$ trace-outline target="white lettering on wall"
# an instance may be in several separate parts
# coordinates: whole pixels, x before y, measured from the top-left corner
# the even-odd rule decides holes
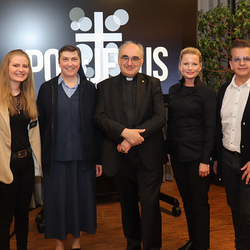
[[[85,15],[83,10],[77,7],[70,10],[69,16],[71,20],[71,29],[76,32],[75,35],[75,40],[82,54],[82,65],[87,78],[91,80],[93,83],[97,83],[111,76],[115,76],[120,72],[117,59],[118,55],[118,47],[116,42],[122,42],[122,33],[116,32],[120,27],[128,22],[129,18],[127,11],[120,9],[116,10],[113,15],[108,16],[104,22],[103,12],[94,12],[94,19],[93,21]],[[44,54],[40,51],[36,49],[27,49],[26,51],[30,58],[32,67],[34,74],[44,70],[44,78],[46,81],[54,77],[54,74],[58,75],[60,72],[60,68],[58,64],[58,50],[50,47]],[[150,47],[146,47],[145,54],[146,74],[159,78],[161,81],[165,81],[168,76],[168,68],[161,58],[164,57],[168,57],[168,52],[166,48],[160,46],[155,48],[154,50]],[[104,32],[104,26],[111,32]],[[89,46],[89,43],[94,43],[93,47]],[[82,12],[82,16],[78,15]],[[92,28],[93,32],[89,32]]]
[[[43,56],[42,52],[36,49],[30,49],[25,52],[29,55],[32,67],[33,73],[40,72],[43,68]],[[36,62],[37,62],[35,66],[33,62],[34,62],[34,57],[36,57]]]
[[[57,76],[60,72],[61,71],[59,66],[58,63],[58,50],[56,49],[50,49],[46,51],[44,55],[44,73],[45,81],[46,81],[50,80],[52,76],[51,75],[51,56],[54,56],[55,58],[55,62],[56,74]]]
[[[168,69],[166,65],[160,60],[159,55],[161,52],[163,55],[163,57],[167,57],[168,56],[168,52],[166,48],[162,47],[158,47],[154,50],[153,54],[153,58],[155,63],[160,67],[162,71],[162,75],[159,75],[158,71],[156,70],[153,71],[153,76],[159,78],[161,82],[162,81],[166,80],[168,76]]]

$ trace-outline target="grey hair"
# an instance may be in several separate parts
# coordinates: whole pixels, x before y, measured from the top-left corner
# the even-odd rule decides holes
[[[133,44],[137,45],[140,49],[142,53],[142,57],[144,57],[144,48],[142,44],[134,42],[135,41],[130,40],[125,42],[119,47],[119,51],[118,55],[120,56],[120,52],[123,47],[124,46],[128,44]]]

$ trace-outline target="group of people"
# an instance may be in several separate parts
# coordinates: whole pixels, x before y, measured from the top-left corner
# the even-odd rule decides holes
[[[182,198],[188,227],[189,241],[178,250],[209,250],[209,235],[210,207],[208,201],[208,196],[212,159],[214,172],[224,179],[227,200],[232,212],[235,235],[235,246],[237,250],[250,250],[250,244],[250,192],[250,163],[248,122],[250,122],[249,92],[250,84],[250,42],[243,40],[237,40],[232,44],[230,66],[235,74],[230,83],[222,85],[216,98],[216,93],[201,81],[202,57],[198,49],[189,46],[182,50],[179,58],[180,81],[169,88],[168,119],[167,119],[160,79],[140,73],[144,58],[144,50],[142,45],[129,40],[119,47],[118,62],[121,71],[119,75],[98,83],[97,87],[86,79],[81,67],[81,53],[78,47],[69,45],[63,46],[59,51],[59,65],[62,73],[41,85],[36,102],[34,83],[29,56],[21,50],[13,50],[6,55],[0,67],[0,236],[0,250],[10,250],[10,228],[14,215],[17,250],[27,250],[29,208],[34,182],[34,176],[43,174],[43,187],[45,234],[45,239],[56,239],[56,250],[64,249],[64,242],[69,234],[73,235],[71,250],[80,250],[81,231],[94,235],[96,227],[95,177],[101,176],[103,172],[114,179],[120,199],[123,229],[127,242],[126,250],[154,250],[161,249],[162,236],[159,197],[163,174],[163,165],[167,160],[171,163],[178,188]],[[167,120],[167,143],[163,139],[162,129]]]
[[[250,155],[249,148],[250,129],[247,124],[250,120],[250,97],[249,93],[250,85],[250,41],[236,39],[233,43],[230,52],[230,67],[234,74],[233,78],[229,82],[222,85],[217,95],[202,82],[199,75],[202,68],[202,60],[201,53],[195,48],[186,48],[181,51],[179,64],[179,68],[182,76],[180,81],[169,89],[167,148],[168,158],[171,163],[178,188],[181,195],[186,216],[189,236],[189,241],[178,250],[204,250],[209,249],[210,213],[210,207],[208,201],[210,167],[222,179],[225,187],[227,202],[231,210],[235,234],[235,249],[240,250],[250,250],[250,244]],[[212,159],[214,163],[210,164]]]

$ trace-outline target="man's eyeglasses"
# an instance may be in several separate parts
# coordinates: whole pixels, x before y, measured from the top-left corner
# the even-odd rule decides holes
[[[127,63],[130,59],[133,64],[138,64],[139,62],[142,58],[136,57],[138,56],[129,57],[125,55],[121,56],[120,58],[122,62],[123,63]]]
[[[250,61],[250,57],[249,56],[245,56],[243,57],[236,57],[232,59],[233,62],[238,64],[243,60],[244,63],[249,63]]]

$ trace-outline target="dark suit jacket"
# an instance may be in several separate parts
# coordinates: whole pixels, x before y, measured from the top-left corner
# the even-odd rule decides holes
[[[146,168],[151,169],[162,167],[163,161],[163,141],[162,128],[165,124],[166,120],[166,114],[160,81],[153,77],[148,76],[144,74],[138,73],[137,82],[135,119],[134,122],[136,128],[147,129],[142,135],[145,140],[141,145],[137,146],[139,154]],[[95,115],[95,123],[104,135],[103,148],[103,171],[109,176],[114,176],[118,170],[121,162],[122,155],[117,150],[117,146],[124,139],[119,136],[125,128],[125,124],[123,110],[123,102],[120,79],[120,74],[118,76],[104,80],[104,81],[98,84],[98,98]]]
[[[241,123],[241,146],[240,144],[241,150],[241,167],[242,167],[249,161],[250,161],[250,112],[250,96],[248,96],[248,98],[242,118]],[[230,83],[231,82],[224,84],[223,84],[220,89],[217,96],[217,127],[216,146],[217,150],[218,172],[218,177],[222,177],[221,168],[221,158],[222,140],[223,134],[222,136],[222,131],[221,118],[220,113],[225,92]]]

